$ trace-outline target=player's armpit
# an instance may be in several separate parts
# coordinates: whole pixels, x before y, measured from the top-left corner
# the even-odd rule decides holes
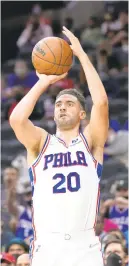
[[[18,140],[24,145],[27,150],[35,150],[37,153],[40,152],[41,144],[42,146],[45,141],[48,133],[43,129],[35,126],[34,125],[28,118],[26,121],[22,121],[17,123],[18,122],[12,121],[10,119],[10,124],[13,129]]]

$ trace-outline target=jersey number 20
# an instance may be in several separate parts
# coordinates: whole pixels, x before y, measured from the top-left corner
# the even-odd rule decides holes
[[[80,178],[79,174],[75,172],[71,172],[71,174],[70,172],[66,178],[62,173],[60,173],[53,176],[54,181],[56,179],[60,179],[58,183],[53,187],[53,193],[66,193],[67,188],[70,192],[77,192],[80,188]],[[61,186],[64,184],[64,185],[62,188]],[[72,184],[74,181],[74,185]]]

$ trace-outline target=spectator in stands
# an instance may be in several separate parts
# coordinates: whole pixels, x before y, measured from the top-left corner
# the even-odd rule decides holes
[[[42,9],[40,5],[40,4],[37,3],[35,4],[34,5],[32,8],[31,14],[33,15],[37,15],[42,16]]]
[[[7,91],[6,90],[7,86],[6,81],[4,74],[1,74],[1,99],[3,103],[4,103],[9,96]]]
[[[65,28],[67,28],[74,33],[77,37],[78,38],[80,39],[81,30],[78,28],[78,29],[74,27],[74,21],[72,17],[66,17],[64,21],[63,25],[67,27]],[[66,36],[62,36],[64,40],[65,39],[68,43],[69,42],[68,38]]]
[[[7,230],[7,226],[5,226],[3,221],[0,221],[0,226],[1,224],[0,228],[0,232],[1,246],[1,251],[3,252],[5,249],[6,244],[10,242],[15,236],[8,228]],[[7,225],[7,220],[6,223]]]
[[[103,254],[104,254],[104,249],[106,245],[108,242],[112,242],[118,240],[118,238],[116,238],[116,237],[109,234],[106,234],[101,241],[101,245]],[[105,264],[103,265],[105,266]]]
[[[119,32],[116,34],[114,38],[113,37],[111,43],[112,45],[113,46],[121,46],[121,40],[126,37],[128,36],[128,12],[124,11],[123,11],[119,13],[119,18],[118,18],[121,24],[121,28]]]
[[[74,25],[73,18],[69,17],[66,17],[64,23],[64,24],[66,27],[67,28],[74,33]]]
[[[37,81],[38,80],[36,75],[34,71],[31,72],[29,69],[26,61],[22,59],[16,59],[15,65],[14,68],[14,73],[10,74],[8,77],[7,82],[7,86],[13,90],[13,88],[16,88],[20,94],[21,90],[26,90],[26,93]]]
[[[6,247],[6,252],[14,256],[16,259],[21,255],[25,253],[28,253],[29,251],[29,247],[24,241],[19,238],[15,238],[11,240]]]
[[[125,232],[128,230],[128,184],[127,182],[123,180],[123,181],[118,183],[115,194],[115,198],[113,199],[109,199],[104,202],[102,207],[101,208],[101,214],[104,215],[105,218],[109,219],[118,225],[119,229],[124,233]]]
[[[22,205],[18,202],[16,195],[16,191],[14,192],[13,193],[13,199],[10,191],[10,198],[8,202],[8,209],[10,213],[14,218],[14,228],[15,236],[20,238],[23,239],[33,235],[32,222],[32,212],[31,208],[32,200],[32,190],[30,186],[30,184],[26,184],[24,190],[23,194],[23,198]]]
[[[108,75],[113,75],[113,76],[119,73],[120,69],[121,69],[121,65],[120,65],[119,61],[115,55],[111,53],[111,49],[110,51],[105,49],[101,49],[98,54],[97,59],[97,68],[100,74],[103,73],[107,74]]]
[[[114,18],[112,13],[106,12],[104,15],[104,20],[102,24],[101,25],[101,31],[103,35],[106,35],[109,30],[117,31],[121,29],[121,24],[119,20],[115,20],[114,22]]]
[[[128,140],[128,131],[122,130],[117,131],[119,132],[115,132],[115,130],[111,128],[109,130],[107,143],[108,145],[108,147],[105,147],[104,152],[106,154],[112,156],[113,160],[115,160],[123,165],[127,168],[128,168],[128,144],[127,146]]]
[[[113,229],[111,230],[106,234],[105,235],[102,239],[101,244],[102,242],[102,248],[104,251],[104,248],[107,242],[114,240],[120,240],[123,245],[127,247],[128,247],[128,245],[125,235],[118,229]]]
[[[11,166],[6,168],[5,169],[3,173],[3,183],[1,186],[2,190],[1,191],[1,217],[3,224],[2,241],[2,245],[5,245],[10,237],[12,236],[13,232],[10,232],[10,227],[12,223],[12,217],[11,213],[8,208],[10,204],[10,201],[13,201],[14,195],[17,195],[18,198],[17,190],[18,192],[18,185],[19,173],[17,169],[17,168]]]
[[[8,104],[12,104],[12,92],[11,90],[7,88],[7,84],[6,79],[3,73],[1,76],[1,117],[3,122],[6,119],[8,110]]]
[[[118,132],[119,131],[121,127],[120,126],[120,122],[119,124],[118,120],[114,119],[110,119],[109,128],[109,133],[110,135],[110,131],[114,133],[114,132]],[[112,156],[106,154],[106,152],[104,152],[104,160],[106,160]],[[110,145],[110,141],[108,141],[108,138],[107,141],[105,145],[105,147],[109,147],[107,146]],[[107,143],[109,142],[109,144]]]
[[[125,247],[126,245],[126,239],[124,235],[124,233],[121,233],[123,232],[119,229],[113,229],[109,231],[108,234],[108,235],[112,236],[121,241],[121,242]]]
[[[17,45],[19,49],[20,55],[27,55],[29,56],[32,51],[33,48],[36,43],[43,38],[51,36],[53,36],[53,32],[51,26],[45,23],[46,22],[42,19],[41,21],[41,14],[34,11],[30,19],[25,28],[21,34],[17,41]]]
[[[7,230],[3,232],[2,237],[2,241],[3,241],[2,245],[5,245],[7,240],[7,236],[10,240],[10,234],[11,236],[10,230],[12,231],[14,235],[22,238],[22,239],[26,238],[31,235],[32,235],[32,218],[31,207],[32,191],[29,183],[24,184],[24,190],[22,191],[23,194],[19,194],[19,192],[22,193],[19,190],[18,181],[19,177],[19,173],[17,169],[13,167],[11,167],[5,169],[3,177],[4,177],[4,185],[2,191],[2,220],[4,223],[4,228]]]
[[[4,253],[0,254],[0,261],[1,265],[0,263],[1,266],[6,266],[10,265],[11,266],[15,266],[16,265],[16,261],[15,257],[8,253]]]
[[[127,54],[128,50],[128,36],[125,36],[121,41],[122,50]]]
[[[27,184],[26,183],[25,188],[23,195],[24,203],[25,206],[20,206],[21,209],[16,229],[16,236],[22,238],[20,239],[24,239],[32,235],[33,235],[32,222],[32,212],[31,208],[32,202],[32,190],[29,184]]]
[[[25,60],[21,59],[17,59],[15,63],[14,72],[14,73],[9,75],[7,82],[8,88],[8,93],[10,90],[10,94],[12,98],[11,104],[10,102],[8,108],[8,109],[6,117],[8,117],[5,119],[8,119],[12,111],[17,104],[22,98],[30,89],[37,81],[37,77],[34,71],[30,71]],[[39,119],[43,116],[44,112],[43,108],[40,103],[40,101],[38,101],[31,116],[31,119]]]
[[[31,15],[33,16],[34,15],[39,16],[39,22],[44,25],[51,25],[51,19],[45,16],[44,15],[43,10],[40,4],[38,3],[36,3],[32,8]],[[32,22],[31,21],[31,18],[30,16],[28,23]]]
[[[25,150],[24,152],[19,153],[13,160],[11,163],[11,165],[19,170],[19,176],[18,191],[19,193],[23,193],[24,191],[24,187],[25,183],[31,182],[30,181],[29,175],[28,170],[27,158]]]
[[[90,17],[88,21],[88,25],[83,31],[81,34],[80,39],[81,37],[81,41],[83,45],[88,44],[92,44],[90,45],[95,47],[99,44],[100,44],[103,39],[98,21],[98,19],[97,18],[92,16],[93,17]]]
[[[111,230],[117,230],[118,229],[118,225],[114,224],[116,223],[112,221],[113,220],[107,219],[105,216],[104,221],[104,232],[107,233]]]
[[[121,51],[117,51],[120,52],[119,55],[119,59],[121,62],[122,67],[123,71],[123,72],[128,73],[128,36],[125,36],[121,41]]]
[[[29,254],[23,254],[19,256],[17,260],[16,266],[30,266],[30,261]]]
[[[126,247],[122,244],[120,240],[114,240],[107,242],[104,249],[104,260],[105,266],[126,266],[126,265],[128,262],[128,252]]]

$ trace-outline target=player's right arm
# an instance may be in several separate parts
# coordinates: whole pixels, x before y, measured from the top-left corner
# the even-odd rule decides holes
[[[48,76],[43,74],[42,75],[37,73],[39,80],[32,88],[22,99],[17,105],[14,109],[10,117],[10,124],[14,131],[18,140],[24,145],[27,150],[32,151],[40,152],[41,147],[44,143],[47,135],[46,131],[40,128],[34,126],[34,125],[29,119],[29,118],[32,113],[36,103],[42,93],[44,93],[49,85],[52,84],[66,76],[66,74],[60,75],[61,76],[52,75]]]
[[[47,133],[46,131],[34,126],[34,125],[29,119],[30,116],[33,111],[34,108],[37,101],[42,93],[46,90],[50,83],[49,84],[49,79],[45,76],[41,79],[40,79],[17,105],[14,109],[11,115],[9,120],[10,124],[14,131],[18,140],[24,145],[26,149],[34,150],[32,149],[39,148],[41,142],[41,138],[45,140]]]

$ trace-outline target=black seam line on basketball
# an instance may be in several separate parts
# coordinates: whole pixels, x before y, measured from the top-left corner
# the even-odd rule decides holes
[[[34,52],[33,52],[36,56],[42,60],[51,64],[59,66],[58,65],[60,64],[54,63],[49,61],[44,59],[45,58],[42,58]],[[67,66],[71,66],[69,65],[61,65],[60,66],[64,67]]]
[[[45,44],[51,52],[53,54],[55,62],[53,63],[56,63],[56,58],[53,52],[46,42],[44,41]]]
[[[48,71],[52,69],[55,65],[56,64],[51,63],[52,65],[53,66],[47,69],[43,69],[46,71]],[[40,57],[35,53],[33,52],[34,55],[40,59],[44,61],[46,61]],[[50,63],[50,62],[49,61],[49,63]]]
[[[62,58],[62,44],[59,38],[58,38],[60,45],[61,49],[61,53],[59,65],[56,70],[54,74],[56,74],[59,68]]]
[[[65,64],[65,63],[71,54],[73,54],[72,50],[71,50],[69,55],[67,57],[64,63]],[[64,65],[64,66],[65,66],[66,65]],[[70,66],[70,65],[69,64],[69,66]]]
[[[72,50],[71,49],[70,53],[66,59],[64,63],[65,64],[66,60],[67,61],[71,54],[73,54]],[[64,66],[68,66],[67,65],[64,65]],[[72,65],[68,65],[69,66],[70,66]]]

